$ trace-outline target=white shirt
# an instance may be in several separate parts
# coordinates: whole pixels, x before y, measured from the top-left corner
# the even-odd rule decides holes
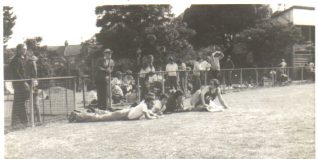
[[[216,70],[220,70],[220,65],[219,61],[224,57],[224,54],[221,52],[214,52],[213,54],[212,52],[211,59],[211,65],[212,69]],[[220,56],[216,57],[215,55],[218,53],[221,53]]]
[[[175,71],[178,71],[178,65],[176,63],[170,64],[172,63],[168,63],[166,66],[166,71],[168,72],[168,76],[177,76],[177,72]]]
[[[148,109],[146,103],[143,101],[141,102],[135,107],[131,108],[131,109],[128,114],[128,119],[133,120],[141,118],[144,114],[144,112],[147,112],[152,111]]]
[[[195,76],[200,76],[200,70],[202,70],[200,63],[197,61],[195,61],[193,69],[193,72]]]
[[[209,70],[211,66],[211,64],[206,61],[202,61],[200,64],[202,70]]]
[[[150,72],[155,72],[155,68],[153,66],[149,66],[144,69],[142,68],[140,71],[140,77],[145,77],[146,74]]]

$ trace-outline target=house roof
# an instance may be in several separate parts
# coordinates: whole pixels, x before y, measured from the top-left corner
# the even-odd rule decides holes
[[[291,7],[283,11],[278,11],[273,14],[271,18],[275,18],[280,16],[287,12],[291,11],[292,9],[296,9],[311,10],[315,10],[315,7],[303,6],[291,6]]]
[[[47,46],[47,50],[50,51],[57,51],[55,52],[59,55],[64,55],[65,46]]]
[[[64,56],[72,56],[77,55],[81,53],[81,50],[82,46],[80,45],[68,45],[67,47],[66,45],[64,52]]]

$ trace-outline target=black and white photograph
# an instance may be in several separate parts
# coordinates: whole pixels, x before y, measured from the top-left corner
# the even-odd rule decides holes
[[[315,146],[315,27],[318,15],[316,10],[317,2],[309,1],[282,1],[227,3],[220,1],[180,1],[96,0],[27,0],[4,0],[1,4],[3,15],[2,76],[2,101],[3,158],[10,159],[168,159],[312,159],[316,157]]]

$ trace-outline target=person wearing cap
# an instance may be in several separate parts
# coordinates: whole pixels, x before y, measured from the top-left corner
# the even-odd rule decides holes
[[[173,57],[169,57],[168,59],[169,63],[166,65],[167,79],[167,83],[166,81],[167,86],[171,89],[177,89],[178,84],[177,83],[177,76],[178,66],[174,61]]]
[[[14,81],[12,83],[14,90],[14,97],[12,109],[12,123],[11,123],[13,127],[18,126],[19,122],[25,126],[27,126],[28,122],[26,110],[26,100],[28,99],[30,91],[30,87],[28,83],[25,81]],[[24,45],[23,44],[19,44],[16,48],[16,54],[10,63],[11,78],[15,80],[24,79],[26,79],[25,69],[25,65],[26,59],[25,61],[26,50]]]
[[[106,121],[127,120],[135,120],[142,119],[140,118],[144,117],[147,119],[155,119],[159,116],[152,112],[152,108],[154,104],[155,96],[153,93],[150,93],[146,94],[145,99],[137,105],[137,106],[112,112],[100,110],[97,110],[93,113],[88,113],[76,111],[74,111],[70,114],[69,118],[69,122],[97,122]]]
[[[215,102],[215,99],[218,98],[218,99],[220,102],[220,103],[225,109],[228,108],[228,107],[223,98],[221,94],[221,90],[219,87],[219,81],[216,79],[212,79],[209,81],[209,85],[204,87],[204,88],[199,89],[196,93],[192,95],[191,100],[191,105],[195,107],[194,108],[190,108],[191,110],[200,111],[223,111],[219,107]]]
[[[109,49],[105,49],[103,52],[103,57],[99,58],[96,62],[95,85],[96,83],[97,92],[97,96],[98,108],[102,110],[111,109],[108,104],[111,102],[110,95],[111,88],[110,87],[110,76],[112,71],[115,64],[113,60],[111,58],[113,51]]]

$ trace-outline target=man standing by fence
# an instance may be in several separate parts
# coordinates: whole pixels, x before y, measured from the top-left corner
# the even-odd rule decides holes
[[[97,94],[98,108],[102,110],[111,109],[109,104],[110,104],[111,101],[110,96],[110,76],[114,66],[115,65],[113,60],[111,58],[113,51],[109,49],[105,49],[103,52],[103,57],[99,58],[96,63],[96,68],[95,81],[97,92]]]
[[[232,60],[231,61],[231,56],[229,55],[226,60],[225,65],[224,63],[224,68],[228,70],[224,70],[224,77],[226,86],[230,88],[231,90],[232,84],[232,69],[234,69],[234,64]]]
[[[219,79],[220,75],[220,61],[224,56],[224,55],[220,50],[220,48],[217,48],[215,52],[211,53],[211,66],[210,73],[211,71],[210,76],[211,76],[210,79]]]
[[[14,99],[12,109],[12,127],[17,126],[19,121],[25,126],[27,126],[28,120],[27,121],[26,104],[26,100],[27,100],[29,96],[30,88],[27,82],[25,81],[15,81],[14,83],[13,81],[14,95]],[[11,76],[13,80],[25,79],[25,77],[26,79],[24,65],[25,67],[25,59],[26,49],[25,49],[23,44],[19,44],[16,48],[16,54],[15,56],[10,63],[11,72]]]

